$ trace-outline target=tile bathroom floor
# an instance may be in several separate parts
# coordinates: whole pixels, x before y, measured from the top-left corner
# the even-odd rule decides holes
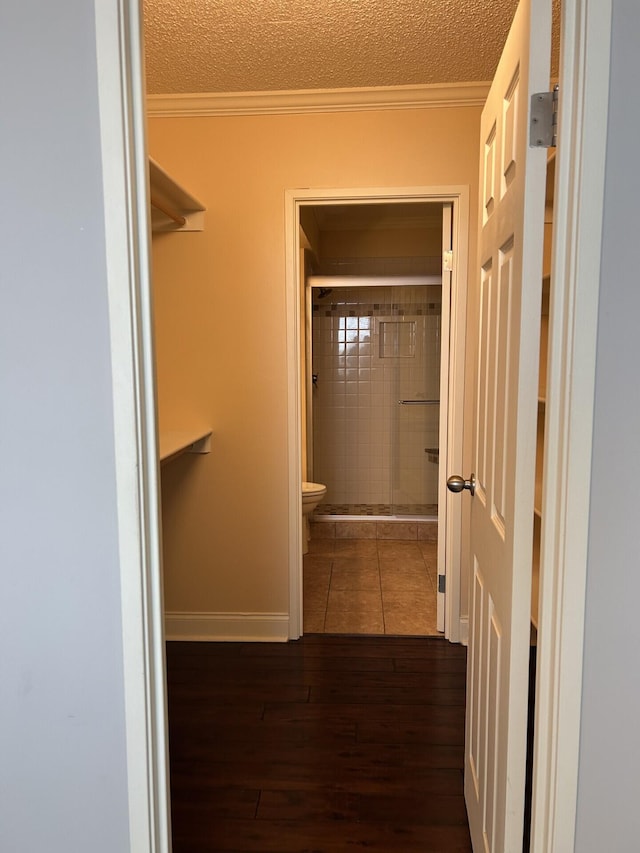
[[[430,636],[439,636],[436,626],[437,543],[432,541],[412,541],[388,539],[312,539],[303,565],[304,633]]]

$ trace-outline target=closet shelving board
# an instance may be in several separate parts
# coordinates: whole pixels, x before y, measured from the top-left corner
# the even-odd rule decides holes
[[[149,157],[149,182],[152,232],[199,231],[204,230],[204,205],[190,193],[181,186],[153,159]],[[212,433],[211,428],[195,427],[188,427],[178,430],[159,430],[159,460],[162,465],[185,453],[193,453],[202,454],[210,452]]]
[[[181,186],[153,159],[149,157],[149,175],[152,232],[199,231],[204,230],[204,216],[205,206],[196,198]]]
[[[205,454],[210,452],[211,446],[212,430],[205,428],[194,428],[174,431],[161,431],[159,437],[159,452],[161,465],[185,453]]]

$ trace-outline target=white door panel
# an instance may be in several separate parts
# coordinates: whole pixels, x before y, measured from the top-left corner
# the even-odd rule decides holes
[[[465,793],[474,850],[498,853],[522,850],[525,776],[531,576],[539,332],[546,151],[528,148],[528,114],[530,93],[548,88],[551,13],[549,0],[524,0],[520,4],[481,118],[478,295],[478,346],[476,368],[475,438],[474,459],[476,486],[471,515],[472,564],[465,770]]]

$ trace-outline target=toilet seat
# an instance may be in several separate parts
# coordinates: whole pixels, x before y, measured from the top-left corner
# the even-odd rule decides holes
[[[326,486],[322,484],[303,482],[302,485],[302,489],[303,497],[310,497],[319,496],[323,495],[326,491]]]

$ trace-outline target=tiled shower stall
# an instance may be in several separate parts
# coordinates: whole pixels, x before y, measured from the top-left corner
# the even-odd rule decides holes
[[[327,495],[315,514],[386,516],[432,516],[437,514],[438,474],[441,296],[441,284],[386,284],[382,285],[313,288],[312,350],[313,480],[327,485]]]

